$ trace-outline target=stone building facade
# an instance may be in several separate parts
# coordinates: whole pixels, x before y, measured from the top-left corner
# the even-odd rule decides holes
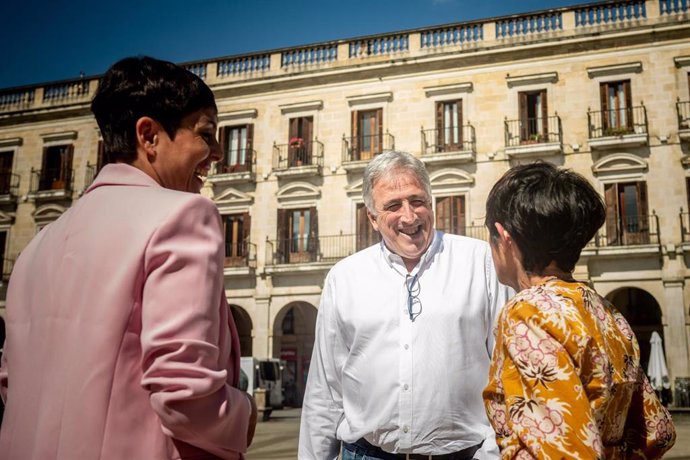
[[[646,361],[653,330],[661,334],[678,405],[690,406],[686,390],[690,369],[690,27],[688,2],[679,0],[638,0],[606,2],[357,38],[183,64],[206,80],[216,94],[225,160],[208,176],[203,192],[216,203],[226,225],[226,293],[241,334],[243,355],[283,358],[287,404],[300,404],[311,352],[315,319],[325,274],[336,261],[378,240],[364,218],[361,190],[362,168],[373,155],[389,149],[409,151],[425,161],[431,176],[437,227],[449,232],[487,238],[483,224],[485,198],[494,181],[513,164],[541,159],[583,173],[606,198],[608,221],[582,255],[575,276],[590,280],[598,291],[619,306],[634,327]],[[97,77],[0,90],[0,248],[5,286],[13,261],[36,232],[56,218],[81,195],[101,166],[99,131],[88,107],[98,81]]]

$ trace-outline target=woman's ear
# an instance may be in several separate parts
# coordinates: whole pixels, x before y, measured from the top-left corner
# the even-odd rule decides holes
[[[498,232],[500,240],[501,240],[510,245],[512,244],[512,238],[508,232],[503,226],[503,225],[498,222],[495,222],[494,225],[496,229]]]
[[[158,141],[158,134],[161,128],[159,123],[153,119],[145,116],[138,119],[135,126],[135,130],[137,145],[137,151],[142,151],[152,160],[157,155],[156,148]]]

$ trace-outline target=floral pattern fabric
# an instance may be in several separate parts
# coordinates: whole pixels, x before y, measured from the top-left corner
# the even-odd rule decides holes
[[[485,406],[504,459],[659,459],[675,443],[675,430],[669,413],[660,403],[640,366],[638,345],[632,330],[625,319],[614,307],[585,284],[576,282],[567,282],[555,278],[522,291],[507,303],[500,315],[496,329],[496,342],[487,386],[483,392]]]

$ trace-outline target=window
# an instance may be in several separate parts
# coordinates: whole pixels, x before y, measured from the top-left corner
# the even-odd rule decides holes
[[[602,127],[604,136],[617,135],[632,132],[633,126],[632,106],[631,99],[630,80],[601,83],[600,87],[600,91],[602,111]]]
[[[304,117],[290,118],[289,124],[288,166],[298,166],[311,164],[312,152],[313,117]]]
[[[436,228],[446,233],[461,235],[466,235],[465,210],[465,196],[448,196],[446,197],[440,197],[436,199]]]
[[[437,131],[436,148],[436,152],[444,152],[462,150],[463,139],[462,130],[462,100],[436,102],[436,127]]]
[[[369,160],[383,151],[382,111],[382,109],[377,109],[373,110],[359,111],[352,112],[352,161],[365,160]]]
[[[369,221],[367,214],[367,207],[362,203],[357,205],[356,212],[356,250],[360,250],[377,243],[380,241],[380,235],[373,227]]]
[[[247,265],[248,246],[250,231],[250,217],[248,212],[242,214],[230,215],[224,216],[225,244],[225,267],[231,267],[243,266]]]
[[[39,190],[43,190],[68,189],[71,184],[72,163],[73,149],[73,145],[59,145],[59,146],[44,147],[43,164],[39,186]]]
[[[520,122],[520,139],[522,143],[539,142],[543,142],[547,141],[549,132],[548,125],[548,110],[546,90],[518,92],[519,100]]]
[[[622,245],[649,244],[649,221],[645,181],[624,183],[610,184],[605,185],[605,200],[607,208],[606,227],[607,244],[615,246]]]
[[[279,263],[299,263],[315,261],[318,248],[318,233],[316,207],[301,209],[278,209],[278,232],[279,236],[278,245],[278,253]]]
[[[220,142],[223,149],[224,157],[223,164],[218,166],[218,174],[250,171],[252,162],[253,124],[246,124],[237,126],[228,126],[221,128],[220,135]]]
[[[12,181],[12,175],[13,159],[14,151],[4,151],[0,153],[0,195],[5,195],[10,194]]]

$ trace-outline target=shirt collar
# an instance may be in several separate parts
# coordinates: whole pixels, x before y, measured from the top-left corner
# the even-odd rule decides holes
[[[422,255],[418,263],[409,274],[414,275],[420,272],[425,267],[430,265],[435,255],[441,251],[443,246],[443,240],[441,231],[434,230],[431,243],[427,249]],[[383,257],[387,264],[396,271],[404,275],[407,275],[407,271],[403,259],[398,255],[394,253],[387,247],[382,239],[380,243],[381,251]]]

